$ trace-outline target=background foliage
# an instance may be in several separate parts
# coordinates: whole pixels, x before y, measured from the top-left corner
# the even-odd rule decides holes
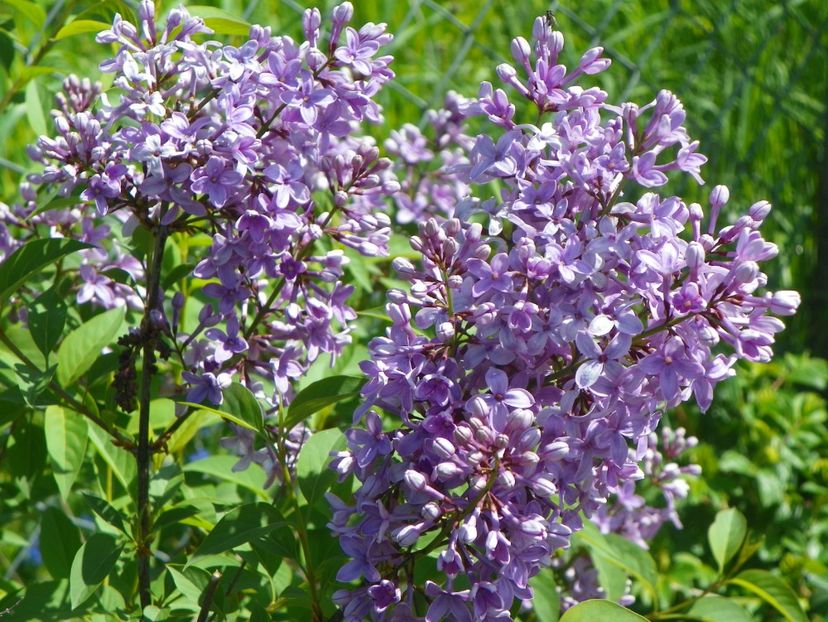
[[[464,2],[362,0],[356,3],[356,21],[386,21],[396,36],[392,51],[399,80],[382,97],[387,123],[377,129],[379,136],[439,104],[450,88],[470,96],[507,54],[510,37],[528,30],[534,16],[552,8],[573,52],[601,43],[617,67],[601,77],[603,89],[644,103],[660,88],[673,89],[686,104],[689,127],[710,157],[704,177],[728,185],[740,207],[766,197],[774,204],[766,236],[781,246],[771,286],[799,289],[805,304],[782,337],[785,355],[769,366],[745,368],[721,390],[710,414],[684,410],[669,414],[670,424],[684,426],[701,441],[689,458],[704,468],[681,512],[685,530],[666,528],[650,549],[658,571],[658,588],[666,601],[691,595],[716,579],[715,560],[706,544],[708,527],[721,507],[736,507],[747,516],[751,537],[761,541],[752,564],[758,568],[777,568],[809,608],[810,620],[828,617],[828,438],[825,393],[828,382],[828,345],[823,277],[828,266],[828,174],[825,157],[828,87],[828,3],[818,1],[598,0],[576,3],[492,0]],[[18,602],[8,619],[32,620],[45,609],[52,620],[85,610],[123,611],[119,588],[134,581],[115,536],[128,525],[121,513],[127,502],[132,464],[121,451],[57,407],[26,417],[0,401],[0,611]],[[187,459],[183,467],[162,464],[152,493],[158,503],[184,489],[187,501],[171,507],[158,519],[169,550],[187,551],[199,530],[219,526],[199,544],[195,561],[185,567],[172,560],[162,590],[196,603],[211,581],[210,561],[221,554],[238,569],[224,577],[217,601],[228,612],[239,593],[257,591],[250,611],[266,620],[266,611],[301,606],[301,597],[282,558],[294,555],[297,543],[274,528],[283,518],[272,514],[259,471],[231,472],[234,458],[220,453],[215,417],[171,439],[171,450]],[[129,11],[129,3],[118,0],[4,0],[0,5],[0,200],[14,202],[20,177],[30,169],[24,147],[48,128],[48,104],[65,74],[93,75],[102,53],[90,30],[64,28],[73,18],[108,23],[115,11]],[[341,560],[337,545],[327,536],[317,493],[308,488],[323,471],[331,438],[314,436],[314,456],[299,466],[307,514],[317,563],[332,578]],[[204,0],[243,20],[272,25],[275,31],[298,32],[300,11],[311,4],[292,0]],[[371,309],[380,303],[371,293],[370,267],[353,279],[366,285],[357,308]],[[779,611],[745,597],[753,619],[779,620]],[[238,558],[223,551],[255,537],[259,543]],[[352,403],[347,398],[316,416],[344,415]],[[351,373],[362,354],[357,347],[337,371]],[[361,329],[366,336],[382,326],[366,312]],[[237,526],[221,531],[222,509],[241,505],[227,522]],[[171,404],[157,404],[159,428],[172,415]],[[269,586],[250,567],[265,565],[271,577]],[[678,188],[691,200],[698,189]],[[88,558],[78,551],[107,552]],[[4,350],[0,359],[13,366]]]

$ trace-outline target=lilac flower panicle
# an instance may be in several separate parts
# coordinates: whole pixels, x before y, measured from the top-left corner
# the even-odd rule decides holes
[[[196,261],[193,276],[206,281],[201,290],[211,308],[195,326],[182,326],[184,299],[165,300],[171,319],[169,338],[183,371],[182,396],[191,402],[221,404],[223,390],[233,381],[241,381],[275,413],[290,403],[296,382],[316,359],[329,355],[333,361],[351,340],[350,329],[356,315],[347,303],[353,288],[343,284],[344,247],[372,256],[387,254],[390,221],[385,200],[400,189],[390,165],[363,129],[363,123],[381,121],[381,109],[373,98],[394,75],[383,50],[392,39],[384,24],[349,25],[354,8],[347,2],[334,9],[330,39],[322,36],[323,15],[314,8],[303,16],[304,42],[270,34],[270,28],[252,26],[249,40],[236,47],[209,40],[210,30],[183,7],[171,11],[165,25],[156,20],[152,1],[142,0],[136,26],[117,15],[111,27],[96,38],[118,52],[100,65],[103,72],[112,74],[116,96],[103,96],[100,85],[70,75],[56,101],[54,137],[41,137],[29,152],[44,167],[23,186],[24,202],[0,213],[0,235],[13,228],[21,234],[0,236],[0,257],[8,254],[38,227],[48,227],[52,235],[73,236],[95,246],[81,253],[79,304],[142,309],[146,297],[143,265],[116,241],[142,227],[158,235],[210,235],[211,245]],[[279,460],[293,461],[296,456],[276,456],[273,448],[255,449],[252,437],[241,432],[225,444],[243,453],[241,464],[267,464],[272,476],[282,473]],[[45,211],[33,216],[39,188],[78,200],[70,209]],[[292,430],[286,447],[295,453],[307,428]],[[115,281],[110,274],[117,268],[133,278]]]
[[[590,49],[572,71],[558,61],[564,38],[540,17],[535,23],[532,43],[518,37],[511,48],[517,65],[501,65],[497,72],[508,91],[484,82],[475,101],[450,96],[445,110],[432,113],[427,131],[408,125],[391,134],[385,146],[396,158],[398,221],[419,223],[410,245],[420,260],[396,259],[392,265],[408,288],[388,292],[389,329],[369,343],[370,359],[361,364],[367,379],[345,449],[332,462],[341,479],[353,474],[359,485],[353,500],[332,499],[334,512],[329,526],[349,558],[338,580],[356,583],[336,594],[345,619],[509,620],[514,599],[531,600],[530,578],[558,557],[586,515],[607,532],[620,533],[643,546],[665,521],[677,522],[675,502],[687,493],[681,476],[696,473],[671,462],[684,438],[665,436],[661,455],[653,445],[661,412],[691,398],[707,409],[715,385],[733,374],[736,360],[767,361],[781,323],[775,316],[793,314],[800,299],[792,292],[764,293],[767,279],[759,266],[778,252],[758,232],[769,206],[759,203],[731,225],[717,223],[722,205],[737,203],[721,185],[713,188],[706,222],[703,208],[663,191],[671,176],[687,174],[702,184],[701,169],[706,160],[686,130],[684,107],[672,93],[663,90],[647,105],[609,103],[606,92],[577,82],[610,67],[600,48]],[[573,599],[594,595],[594,569],[579,559],[572,561]],[[657,479],[667,507],[647,507],[634,486],[645,475]],[[411,567],[425,567],[431,580],[424,587],[413,583]],[[466,127],[475,115],[487,129],[475,138]]]

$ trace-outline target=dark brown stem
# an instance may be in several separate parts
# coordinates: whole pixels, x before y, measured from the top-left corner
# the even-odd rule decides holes
[[[222,577],[221,571],[215,571],[211,577],[205,591],[201,608],[196,622],[207,622],[212,602],[219,583]]]
[[[137,449],[135,454],[137,466],[137,546],[139,596],[142,609],[151,605],[150,572],[151,516],[149,497],[150,470],[153,448],[150,444],[150,418],[151,384],[155,366],[155,341],[151,313],[159,307],[161,269],[164,250],[168,233],[165,226],[159,226],[156,232],[153,253],[147,276],[147,298],[141,328],[144,337],[142,369],[139,402],[139,425]]]
[[[186,421],[192,415],[198,410],[191,408],[184,414],[178,417],[155,441],[150,448],[154,452],[158,452],[164,450],[164,447],[173,435]]]

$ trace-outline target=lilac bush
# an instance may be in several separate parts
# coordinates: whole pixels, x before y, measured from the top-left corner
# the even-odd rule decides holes
[[[233,46],[216,40],[204,20],[179,7],[159,21],[152,0],[141,0],[135,25],[120,15],[96,39],[115,52],[99,66],[112,86],[68,76],[51,112],[57,136],[39,138],[29,155],[41,168],[22,184],[20,204],[0,207],[0,289],[10,294],[0,333],[3,381],[13,368],[21,412],[41,411],[63,506],[84,460],[89,423],[109,481],[83,492],[103,529],[80,542],[70,568],[48,569],[55,581],[67,579],[73,613],[98,590],[129,596],[117,613],[207,619],[210,613],[263,616],[280,608],[322,620],[506,621],[533,608],[535,577],[554,568],[563,611],[606,594],[595,561],[570,544],[584,527],[647,547],[665,523],[681,527],[677,507],[699,467],[676,462],[696,439],[658,425],[664,412],[692,399],[706,411],[717,384],[733,375],[736,361],[769,362],[775,335],[800,303],[796,292],[769,292],[760,264],[779,252],[758,231],[771,206],[760,200],[730,225],[718,222],[730,191],[715,185],[705,208],[666,191],[669,177],[686,174],[701,184],[705,158],[686,129],[683,105],[667,90],[645,105],[610,103],[604,90],[579,84],[610,67],[601,47],[588,50],[571,71],[559,62],[564,39],[546,16],[536,19],[531,43],[520,36],[511,44],[515,63],[496,68],[504,90],[484,81],[476,99],[449,92],[442,109],[427,112],[423,129],[407,122],[378,144],[368,126],[385,122],[375,96],[393,79],[385,24],[350,25],[355,8],[345,1],[325,20],[316,8],[303,12],[301,41],[256,25]],[[231,421],[211,444],[234,455],[219,474],[260,497],[249,504],[198,484],[216,469],[188,469],[169,457],[206,429],[205,412]],[[380,276],[393,231],[410,231],[413,254],[390,262],[404,287],[353,296],[358,278],[346,265]],[[338,376],[307,385],[322,363],[333,367],[355,338],[387,319],[385,335],[369,334],[363,379]],[[84,555],[105,555],[112,576],[123,550],[133,553],[137,569],[116,589]],[[54,253],[55,265],[30,257],[34,248]],[[265,595],[244,611],[241,592]],[[359,304],[385,298],[385,314]],[[629,606],[638,595],[629,586],[618,602]],[[72,433],[84,448],[67,458]],[[125,491],[119,500],[113,492],[113,472]],[[266,475],[236,473],[257,464]],[[658,494],[644,497],[642,479]]]
[[[529,579],[565,547],[585,516],[611,522],[615,518],[604,509],[611,495],[629,498],[663,411],[693,398],[706,410],[715,385],[732,374],[736,360],[769,361],[775,334],[784,326],[774,315],[792,315],[800,299],[793,292],[762,293],[767,280],[758,265],[779,252],[758,231],[771,205],[757,202],[733,224],[720,226],[718,216],[730,193],[721,185],[711,191],[709,209],[656,190],[668,183],[668,174],[685,173],[700,183],[704,158],[684,127],[685,111],[675,95],[664,90],[648,105],[610,104],[601,88],[583,88],[577,81],[610,67],[600,48],[589,49],[571,72],[558,62],[564,39],[544,18],[535,20],[532,44],[518,36],[511,46],[517,66],[499,65],[498,77],[518,95],[514,103],[505,91],[483,82],[478,98],[462,107],[464,116],[484,116],[485,127],[465,156],[451,161],[437,175],[473,189],[446,214],[422,222],[411,242],[421,261],[395,260],[394,267],[409,289],[389,291],[387,310],[393,326],[370,343],[371,359],[362,364],[368,378],[346,450],[338,454],[333,465],[343,478],[353,473],[360,485],[352,501],[330,497],[335,512],[330,525],[349,558],[337,579],[360,584],[337,595],[346,619],[414,619],[423,598],[425,620],[509,620],[514,599],[532,599]],[[395,137],[393,147],[407,162],[427,158],[423,137],[407,128]],[[416,213],[446,211],[438,197]],[[414,574],[425,565],[428,581],[419,585]],[[382,427],[382,413],[392,422],[388,431]]]

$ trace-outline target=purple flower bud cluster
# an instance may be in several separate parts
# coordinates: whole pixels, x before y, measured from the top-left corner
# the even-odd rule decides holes
[[[368,379],[345,450],[332,463],[343,478],[353,473],[360,484],[352,504],[330,497],[335,511],[330,526],[350,559],[337,574],[341,582],[360,582],[336,595],[346,620],[409,619],[418,612],[427,620],[509,620],[514,599],[532,599],[528,582],[582,526],[582,516],[595,517],[613,494],[629,499],[663,410],[693,398],[706,410],[716,384],[733,373],[735,360],[768,361],[781,321],[771,315],[793,314],[799,299],[793,292],[761,293],[767,280],[758,265],[778,253],[758,232],[768,206],[759,202],[733,224],[717,227],[718,208],[729,199],[723,186],[713,190],[707,221],[701,206],[650,190],[667,183],[667,172],[684,172],[697,179],[704,160],[684,129],[684,107],[666,90],[647,106],[609,105],[602,90],[577,86],[576,79],[608,68],[599,48],[587,52],[574,72],[557,62],[564,40],[540,17],[535,23],[533,44],[516,38],[512,51],[525,77],[510,66],[500,66],[497,74],[539,113],[543,124],[518,123],[507,92],[485,83],[471,110],[487,117],[490,131],[477,137],[467,163],[456,166],[453,172],[476,192],[455,205],[453,219],[422,222],[410,245],[422,256],[418,266],[400,257],[393,264],[409,291],[389,291],[390,329],[370,343],[371,359],[361,366]],[[431,577],[423,589],[412,578],[419,567]],[[389,432],[382,428],[382,413],[397,423]],[[486,196],[495,181],[499,195]]]
[[[456,167],[468,164],[467,154],[475,144],[475,139],[466,134],[465,121],[470,109],[470,101],[451,90],[447,95],[442,109],[427,111],[426,118],[430,131],[428,137],[415,125],[408,123],[398,130],[392,131],[385,143],[385,148],[395,163],[394,171],[402,188],[395,196],[397,222],[404,224],[422,221],[429,216],[451,217],[457,204],[469,193],[469,187],[454,171]]]
[[[168,302],[173,334],[192,402],[221,403],[223,388],[236,376],[276,410],[291,400],[293,384],[321,354],[336,357],[350,340],[350,323],[357,316],[347,303],[353,288],[341,282],[350,249],[368,257],[387,254],[390,220],[385,211],[385,200],[400,190],[391,169],[361,125],[382,120],[374,95],[392,78],[391,57],[380,52],[392,39],[384,24],[368,23],[357,30],[349,25],[354,9],[348,1],[334,8],[328,35],[323,37],[321,12],[307,9],[303,18],[304,42],[272,35],[269,27],[252,26],[249,40],[237,47],[210,40],[204,23],[181,8],[171,11],[164,26],[156,22],[153,1],[142,0],[137,27],[116,16],[112,28],[97,35],[99,43],[117,46],[117,54],[100,68],[113,76],[113,90],[102,95],[100,86],[70,78],[53,114],[58,136],[41,138],[30,154],[45,167],[32,181],[76,202],[72,209],[41,214],[34,223],[46,222],[68,236],[68,226],[82,229],[80,238],[99,247],[85,256],[78,299],[112,307],[124,298],[141,308],[140,290],[120,294],[106,271],[116,266],[139,278],[143,268],[119,254],[113,222],[128,236],[141,227],[165,237],[207,234],[207,244],[191,245],[182,262],[195,264],[191,274],[204,282],[198,326],[183,327],[184,308],[192,295]]]
[[[701,467],[696,464],[679,465],[677,461],[684,452],[698,444],[698,438],[687,437],[684,428],[672,429],[664,426],[658,433],[653,432],[647,437],[648,445],[644,455],[639,461],[648,492],[653,493],[657,491],[665,505],[657,507],[649,505],[645,498],[636,493],[635,482],[628,481],[614,491],[612,503],[603,506],[590,518],[605,533],[616,533],[646,549],[665,523],[670,522],[678,529],[683,528],[676,509],[676,502],[687,497],[689,490],[688,478],[701,475]]]
[[[689,490],[688,478],[699,476],[702,468],[696,464],[679,465],[677,461],[689,449],[698,444],[696,437],[687,437],[684,428],[673,429],[664,426],[658,433],[653,432],[647,438],[648,445],[644,456],[640,461],[643,477],[644,489],[654,505],[637,492],[635,481],[629,480],[614,491],[609,503],[600,507],[590,518],[604,534],[615,533],[646,549],[665,523],[670,522],[678,529],[683,528],[676,509],[676,502],[687,497]],[[567,609],[585,600],[596,598],[606,598],[606,594],[598,582],[598,575],[588,556],[580,554],[569,560],[562,558],[554,560],[554,566],[565,566],[562,574],[565,584],[556,587],[560,593],[562,610]],[[618,603],[627,606],[631,605],[635,599],[628,591]]]

